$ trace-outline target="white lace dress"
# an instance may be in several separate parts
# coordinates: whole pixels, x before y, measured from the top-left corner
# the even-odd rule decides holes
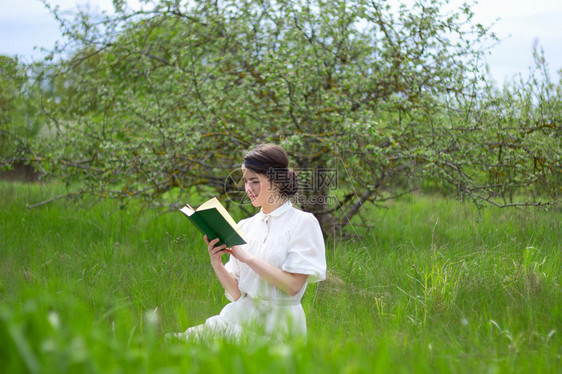
[[[204,324],[190,328],[182,335],[186,338],[197,337],[208,332],[230,337],[239,337],[248,327],[262,329],[266,335],[281,334],[306,334],[306,320],[301,300],[308,283],[318,282],[325,279],[326,266],[324,241],[318,221],[312,214],[294,208],[290,201],[268,214],[261,212],[239,222],[246,241],[245,250],[272,265],[288,272],[309,275],[307,281],[296,295],[292,296],[271,285],[259,276],[247,265],[240,262],[232,256],[224,266],[237,280],[242,296],[236,301],[226,292],[226,296],[231,302],[224,307],[219,315],[210,317]]]

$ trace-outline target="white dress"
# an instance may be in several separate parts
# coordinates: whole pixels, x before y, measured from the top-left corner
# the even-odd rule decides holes
[[[254,216],[238,222],[247,243],[243,246],[247,252],[276,267],[289,272],[309,275],[307,281],[295,296],[291,296],[270,284],[259,276],[247,265],[240,262],[232,255],[224,267],[237,279],[242,296],[236,302],[227,291],[226,296],[231,302],[224,307],[219,315],[211,317],[202,325],[190,328],[182,335],[186,338],[199,337],[203,334],[210,333],[237,338],[251,326],[270,336],[284,334],[306,334],[306,321],[304,311],[300,302],[308,283],[318,282],[325,279],[326,265],[324,239],[318,222],[312,214],[295,209],[289,201],[266,215],[262,210]]]

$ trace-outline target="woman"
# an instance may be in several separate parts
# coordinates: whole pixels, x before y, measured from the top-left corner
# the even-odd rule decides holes
[[[326,264],[324,242],[319,224],[313,215],[294,208],[289,200],[297,191],[297,176],[288,166],[289,160],[285,151],[277,145],[265,144],[257,147],[245,155],[242,169],[245,191],[253,206],[262,208],[258,214],[238,222],[247,244],[228,248],[224,245],[216,246],[218,239],[210,241],[205,237],[212,266],[225,291],[230,303],[225,306],[219,315],[210,318],[202,325],[190,328],[184,333],[174,334],[175,337],[197,338],[212,333],[235,339],[249,331],[271,337],[306,335],[306,319],[300,302],[308,283],[317,282],[325,279]],[[226,252],[231,256],[224,266],[221,259]]]

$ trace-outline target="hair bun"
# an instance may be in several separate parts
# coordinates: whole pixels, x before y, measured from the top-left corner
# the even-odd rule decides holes
[[[298,189],[298,176],[294,171],[290,169],[286,169],[285,176],[282,181],[278,179],[277,181],[279,184],[279,191],[281,195],[286,196],[293,196],[297,193]]]

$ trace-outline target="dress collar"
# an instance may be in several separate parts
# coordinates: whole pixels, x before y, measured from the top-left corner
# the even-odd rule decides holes
[[[286,201],[286,202],[277,208],[273,211],[267,214],[263,212],[263,208],[259,210],[261,214],[264,218],[267,217],[277,217],[281,215],[287,211],[292,207],[292,205],[291,201]]]

